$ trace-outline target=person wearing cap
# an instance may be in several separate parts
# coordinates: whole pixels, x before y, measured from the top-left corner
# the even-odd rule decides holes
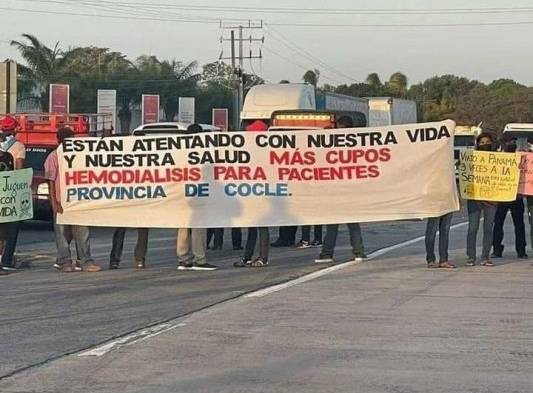
[[[26,149],[24,144],[16,139],[16,133],[19,127],[17,120],[11,116],[6,116],[0,119],[0,140],[2,144],[2,150],[11,154],[13,161],[13,169],[23,169],[25,165]],[[20,220],[6,224],[6,243],[4,252],[2,256],[1,266],[3,270],[16,270],[14,256],[20,228]]]

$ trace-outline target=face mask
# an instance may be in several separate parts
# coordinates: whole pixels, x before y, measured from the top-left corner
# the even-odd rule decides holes
[[[492,151],[493,149],[493,148],[492,144],[487,144],[483,145],[479,145],[478,148],[479,151]]]

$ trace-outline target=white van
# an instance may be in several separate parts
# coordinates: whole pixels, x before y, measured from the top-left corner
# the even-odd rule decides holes
[[[132,135],[137,136],[151,135],[172,134],[183,134],[187,129],[190,125],[190,123],[176,122],[161,122],[159,123],[151,123],[142,125],[133,130]],[[199,124],[205,132],[218,131],[222,131],[221,128],[207,124]]]

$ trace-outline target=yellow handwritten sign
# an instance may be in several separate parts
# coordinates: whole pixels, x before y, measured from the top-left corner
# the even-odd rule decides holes
[[[517,196],[520,174],[519,168],[521,157],[519,153],[509,153],[474,151],[465,151],[460,153],[459,175],[461,196],[464,199],[490,201],[514,201]]]

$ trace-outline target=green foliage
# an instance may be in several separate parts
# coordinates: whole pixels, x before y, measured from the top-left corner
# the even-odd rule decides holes
[[[302,78],[303,81],[316,87],[318,84],[320,76],[320,72],[317,68],[313,70],[309,70],[305,72]]]

